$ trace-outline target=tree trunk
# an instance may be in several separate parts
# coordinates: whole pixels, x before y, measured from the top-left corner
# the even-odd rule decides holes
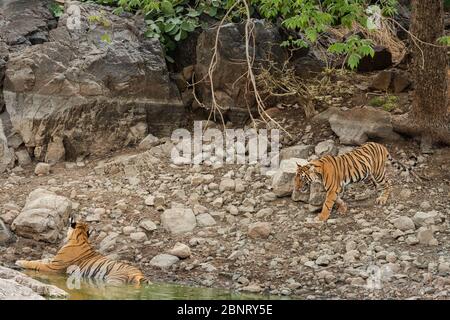
[[[449,118],[447,103],[447,49],[439,45],[437,39],[444,35],[444,21],[443,0],[413,0],[410,33],[421,41],[411,38],[413,61],[412,72],[415,89],[413,95],[413,101],[411,111],[404,115],[393,118],[393,124],[396,131],[407,134],[422,137],[422,143],[430,145],[434,142],[450,143]]]

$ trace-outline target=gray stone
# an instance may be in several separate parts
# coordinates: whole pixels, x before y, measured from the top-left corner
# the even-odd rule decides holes
[[[151,134],[149,134],[140,142],[139,147],[139,149],[146,150],[148,150],[155,146],[159,144],[160,139]]]
[[[56,243],[62,236],[62,229],[66,226],[72,207],[71,201],[65,197],[57,195],[50,191],[43,189],[36,189],[29,194],[24,207],[19,215],[13,222],[11,226],[12,230],[18,235],[36,240]]]
[[[328,255],[321,255],[316,259],[315,263],[320,266],[328,266],[331,261],[331,257]]]
[[[221,192],[228,191],[234,191],[235,189],[235,182],[233,179],[229,178],[223,178],[220,183],[219,188],[219,189]]]
[[[147,235],[146,236],[145,232],[133,232],[130,234],[130,238],[134,241],[139,242],[146,242],[144,241],[148,240]]]
[[[368,141],[369,138],[376,138],[388,141],[395,141],[401,139],[399,135],[393,131],[390,113],[386,111],[366,106],[362,108],[356,108],[346,111],[342,111],[334,107],[328,109],[323,116],[321,113],[313,118],[317,121],[327,120],[330,124],[332,130],[339,138],[341,144],[360,145]]]
[[[0,300],[44,300],[45,298],[58,299],[64,299],[68,297],[68,293],[55,286],[43,283],[15,270],[0,266]]]
[[[336,155],[337,153],[337,148],[333,140],[326,140],[318,143],[315,147],[315,154],[320,157],[327,155]]]
[[[12,236],[6,225],[4,224],[2,220],[0,220],[0,245],[4,245],[5,244],[10,240]]]
[[[41,176],[48,175],[50,172],[50,165],[46,163],[38,163],[35,168],[34,173],[39,176]]]
[[[436,240],[433,235],[433,231],[431,229],[427,229],[427,228],[422,227],[418,230],[417,234],[417,238],[420,244],[429,245],[436,245],[438,244]]]
[[[151,266],[163,269],[168,268],[174,264],[179,261],[179,258],[173,255],[169,254],[160,254],[150,259],[150,264]]]
[[[191,256],[191,251],[189,247],[187,245],[177,242],[171,250],[169,250],[169,254],[170,254],[177,257],[181,259],[185,259]]]
[[[271,227],[270,223],[266,222],[257,222],[250,224],[248,227],[248,236],[251,238],[255,239],[260,238],[264,238],[262,239],[268,238],[271,232]]]
[[[187,232],[191,232],[197,225],[197,221],[195,215],[191,209],[183,208],[173,208],[165,210],[161,216],[161,222],[163,227],[172,233],[177,234]]]
[[[415,225],[413,220],[410,218],[406,216],[403,216],[396,219],[395,219],[393,223],[396,228],[402,231],[414,230],[415,229]]]
[[[198,226],[203,227],[207,227],[215,225],[216,223],[215,219],[209,214],[207,213],[202,213],[196,216]]]
[[[23,149],[21,149],[14,152],[17,158],[18,162],[19,165],[23,167],[24,166],[26,166],[32,163],[31,157],[30,156],[27,150]]]
[[[305,165],[309,162],[307,160],[298,158],[293,158],[281,161],[279,168],[274,175],[272,181],[272,186],[273,192],[276,196],[280,197],[287,196],[291,195],[294,189],[294,179],[297,169],[297,163],[301,165]]]
[[[413,219],[416,226],[417,227],[428,226],[436,224],[440,222],[439,212],[438,212],[434,210],[433,211],[427,212],[418,212],[414,215]]]
[[[151,220],[150,219],[146,219],[142,221],[141,221],[139,225],[142,228],[147,231],[152,231],[157,229],[157,225]]]
[[[8,143],[4,132],[3,123],[1,119],[0,120],[0,173],[2,173],[8,169],[12,168],[14,165],[14,154],[10,148],[8,147]]]

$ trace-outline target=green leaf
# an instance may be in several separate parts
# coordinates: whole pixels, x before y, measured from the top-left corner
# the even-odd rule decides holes
[[[437,42],[440,44],[444,46],[450,46],[450,36],[443,36],[439,38],[438,37]]]
[[[101,37],[101,41],[108,43],[111,43],[112,42],[111,39],[110,35],[108,34],[103,34]]]
[[[351,53],[353,54],[350,54],[347,60],[347,64],[350,68],[350,69],[354,70],[358,65],[360,61],[361,57],[360,55],[356,53]]]
[[[161,11],[166,15],[172,15],[176,12],[175,11],[173,7],[171,2],[166,0],[161,2]]]
[[[195,30],[196,26],[192,21],[184,20],[186,21],[183,21],[181,25],[181,29],[187,31],[187,32],[191,32]]]

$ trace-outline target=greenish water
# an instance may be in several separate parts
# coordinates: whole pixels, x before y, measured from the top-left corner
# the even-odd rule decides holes
[[[90,280],[83,280],[75,285],[67,281],[67,277],[58,275],[51,275],[27,271],[26,274],[42,282],[54,285],[64,290],[69,293],[69,300],[195,300],[237,300],[246,299],[250,300],[273,299],[286,299],[286,297],[275,296],[254,294],[239,293],[221,289],[185,286],[165,283],[156,283],[138,288],[130,285],[116,286],[107,285],[101,282]]]

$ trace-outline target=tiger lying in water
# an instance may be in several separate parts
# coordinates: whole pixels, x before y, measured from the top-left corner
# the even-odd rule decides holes
[[[88,240],[90,234],[89,229],[87,224],[82,222],[75,222],[71,217],[69,229],[67,235],[67,243],[58,251],[56,255],[50,262],[46,263],[38,260],[34,261],[17,260],[16,265],[26,269],[30,269],[38,271],[64,273],[76,270],[79,276],[100,279],[104,280],[108,284],[126,284],[124,283],[139,285],[143,283],[150,283],[139,269],[121,262],[111,260],[95,251]]]
[[[306,165],[302,166],[297,163],[297,170],[294,182],[294,192],[305,192],[312,182],[320,182],[324,185],[326,192],[326,198],[321,212],[318,216],[319,220],[324,221],[328,219],[334,204],[337,203],[337,212],[344,213],[347,211],[347,206],[339,196],[343,191],[345,186],[351,183],[362,181],[368,178],[373,182],[377,190],[381,190],[380,196],[376,199],[376,203],[384,205],[388,199],[391,189],[390,182],[386,180],[386,173],[385,169],[387,160],[392,160],[387,149],[383,145],[373,142],[369,142],[345,154],[337,156],[326,156],[310,162]]]

